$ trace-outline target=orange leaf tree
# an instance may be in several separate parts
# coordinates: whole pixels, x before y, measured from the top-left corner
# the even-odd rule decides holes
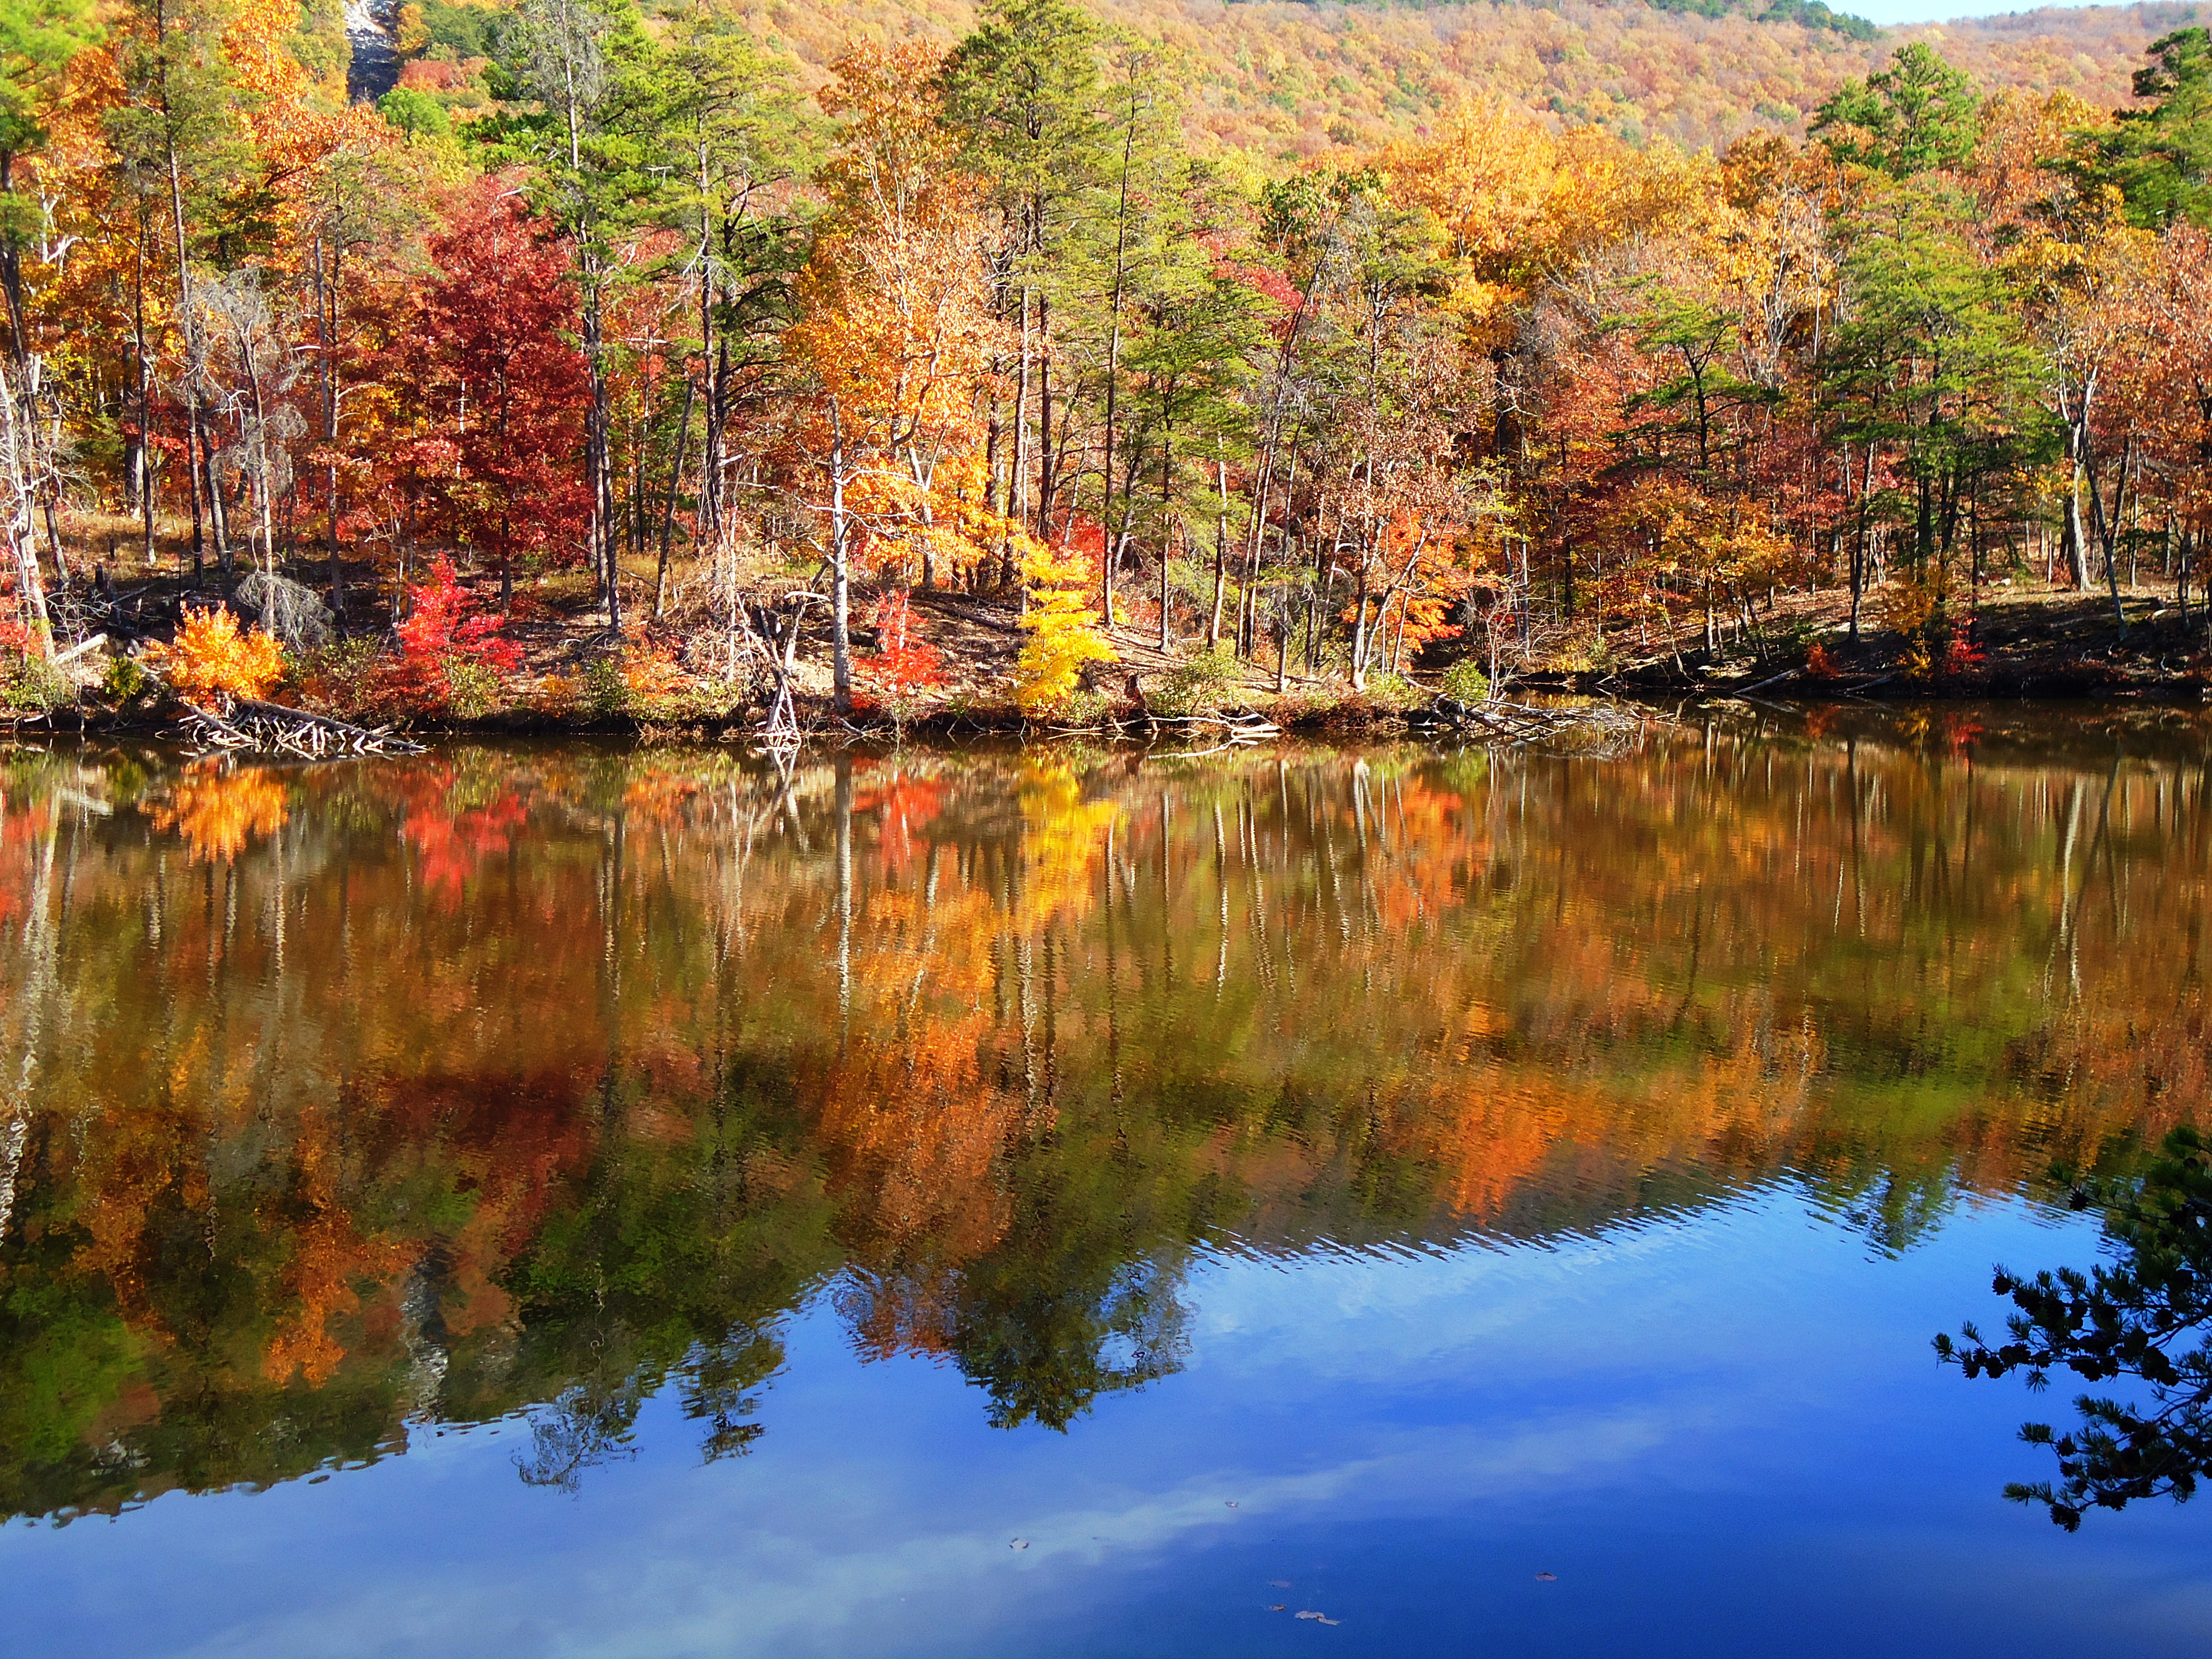
[[[839,153],[822,174],[831,204],[798,288],[800,318],[785,336],[785,352],[804,394],[792,404],[790,456],[796,493],[826,530],[831,580],[835,690],[841,707],[850,704],[848,588],[852,560],[865,531],[933,522],[939,468],[980,447],[983,434],[979,398],[994,332],[984,258],[986,235],[975,185],[957,170],[955,142],[938,122],[937,49],[909,44],[894,48],[863,47],[838,62],[823,106],[847,119]]]

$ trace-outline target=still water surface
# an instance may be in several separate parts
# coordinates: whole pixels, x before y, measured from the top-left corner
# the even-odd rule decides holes
[[[221,769],[117,750],[0,750],[0,1588],[11,1653],[252,1655],[2164,1654],[2212,1645],[2212,1506],[2140,1505],[2067,1536],[1999,1489],[2050,1472],[2014,1427],[2063,1405],[1937,1367],[1929,1335],[2000,1314],[1987,1272],[2094,1260],[2096,1227],[2052,1201],[2051,1161],[2112,1164],[2203,1105],[2212,787],[2195,718],[1960,710],[1712,714],[1602,757],[1292,749],[1188,759],[1073,751],[810,759],[790,775],[726,752],[477,748],[320,770]]]

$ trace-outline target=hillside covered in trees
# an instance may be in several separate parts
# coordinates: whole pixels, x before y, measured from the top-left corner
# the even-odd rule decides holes
[[[338,12],[276,0],[58,1],[6,27],[0,504],[10,547],[0,687],[18,712],[284,697],[340,717],[699,720],[1010,715],[1077,726],[1118,707],[1185,713],[1226,702],[1405,704],[1428,672],[1463,697],[1517,674],[1988,682],[1991,656],[2031,636],[2063,667],[2078,628],[2197,681],[2208,612],[2199,570],[2212,453],[2212,36],[2190,24],[2021,85],[2045,51],[2033,16],[1898,44],[1825,11],[1157,9],[999,0],[971,17],[537,0],[510,12],[410,2],[388,18],[397,82],[370,105]],[[1778,52],[1797,79],[1785,99],[1647,46]],[[2022,594],[2078,600],[2021,622]]]
[[[1813,0],[1562,0],[1558,3],[1337,5],[1269,0],[1100,0],[1101,21],[1159,43],[1194,147],[1218,145],[1297,161],[1430,131],[1466,101],[1492,98],[1570,123],[1601,125],[1634,143],[1662,137],[1688,148],[1722,147],[1759,126],[1797,131],[1844,79],[1878,70],[1898,46],[1923,39],[1990,90],[2069,91],[2103,107],[2125,101],[2134,59],[2146,41],[2205,18],[2191,3],[2050,9],[1887,32]],[[787,0],[742,9],[766,50],[788,57],[799,85],[814,88],[855,39],[921,40],[951,46],[975,28],[981,9],[970,0],[863,0],[851,6]],[[455,29],[425,50],[463,54],[483,47]]]

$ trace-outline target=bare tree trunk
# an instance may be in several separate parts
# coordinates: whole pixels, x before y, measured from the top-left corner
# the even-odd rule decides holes
[[[670,554],[676,503],[688,441],[690,422],[696,387],[687,375],[685,397],[659,528],[657,571],[652,615],[656,621],[663,616],[670,562]]]
[[[1218,649],[1224,602],[1228,534],[1229,497],[1226,483],[1225,461],[1218,439],[1217,442],[1217,475],[1218,495],[1212,603],[1206,637],[1208,652]]]
[[[851,708],[851,662],[849,643],[849,526],[846,506],[847,459],[841,410],[834,397],[830,404],[832,433],[831,475],[832,544],[831,548],[833,685],[834,707],[842,714]]]
[[[1354,690],[1364,690],[1367,671],[1368,636],[1367,605],[1369,598],[1369,586],[1365,549],[1363,545],[1357,578],[1355,617],[1352,652],[1351,677]]]
[[[314,241],[314,270],[323,374],[323,436],[326,455],[325,475],[325,544],[331,606],[335,630],[342,641],[345,636],[343,576],[340,549],[340,475],[337,458],[338,433],[338,402],[335,366],[335,351],[337,322],[337,289],[343,243],[332,244],[327,278],[323,260],[323,240],[319,232]]]
[[[1054,492],[1054,463],[1051,429],[1052,399],[1049,372],[1048,307],[1042,293],[1037,297],[1038,332],[1046,347],[1038,353],[1037,368],[1039,407],[1036,532],[1038,541],[1049,543],[1051,504]]]
[[[134,341],[137,361],[137,398],[139,432],[135,457],[142,534],[142,561],[149,568],[155,557],[155,527],[154,480],[150,449],[152,376],[146,337],[144,303],[146,263],[145,240],[149,227],[143,196],[137,203],[138,233],[136,243],[132,297]]]
[[[2084,419],[2069,432],[2070,473],[2064,524],[2064,539],[2073,584],[2076,590],[2086,593],[2091,580],[2087,567],[2087,539],[2081,509],[2081,496],[2089,465],[2087,451],[2088,444],[2085,411]]]
[[[204,569],[205,537],[201,495],[203,466],[210,493],[215,486],[214,468],[208,451],[198,400],[197,376],[199,369],[198,327],[191,295],[181,188],[180,167],[173,132],[169,135],[167,160],[173,218],[179,314],[185,337],[185,390],[186,410],[187,474],[190,486],[194,574],[197,579]],[[167,113],[165,89],[163,112]]]
[[[35,430],[12,368],[0,368],[0,513],[4,513],[5,536],[27,626],[41,657],[52,655],[52,624],[38,560],[33,525],[40,469],[37,455]]]
[[[1025,285],[1021,291],[1019,367],[1014,410],[1014,454],[1012,465],[1007,517],[1018,523],[1027,524],[1030,465],[1029,405],[1032,343],[1030,318],[1030,291]],[[1010,545],[1002,550],[1002,578],[1011,583],[1016,579]],[[1019,586],[1022,609],[1026,611],[1026,584]]]
[[[1136,112],[1133,101],[1125,137],[1116,216],[1115,263],[1109,306],[1109,323],[1103,415],[1103,447],[1102,465],[1102,531],[1109,516],[1113,482],[1121,318],[1127,276],[1127,236],[1130,179],[1136,131]],[[1109,632],[1115,626],[1114,588],[1115,556],[1102,557],[1100,596],[1102,627]],[[1125,543],[1133,501],[1127,501],[1123,517],[1123,539]]]
[[[20,252],[12,239],[0,239],[0,293],[3,291],[9,326],[11,356],[17,379],[17,392],[22,402],[17,416],[28,426],[36,426],[42,385],[42,361],[32,349],[22,282]],[[71,576],[59,535],[50,489],[51,480],[40,475],[34,479],[47,530],[57,583],[65,590]],[[13,151],[0,148],[0,197],[13,192]],[[57,409],[54,439],[58,445],[59,421]]]
[[[210,521],[215,539],[218,570],[227,582],[232,573],[233,558],[228,531],[228,504],[222,493],[220,475],[215,455],[203,436],[203,452],[207,460]]]
[[[620,592],[619,529],[612,475],[610,394],[605,368],[602,319],[596,284],[586,264],[587,295],[583,313],[583,341],[588,366],[591,392],[586,428],[586,472],[592,499],[591,538],[610,629],[618,634],[622,626]]]
[[[718,471],[721,454],[722,389],[720,348],[717,344],[714,323],[714,222],[707,136],[702,128],[697,143],[698,183],[701,219],[698,250],[702,371],[707,381],[700,496],[696,527],[701,544],[719,547],[722,526],[720,509]]]
[[[2118,538],[2132,443],[2131,437],[2123,447],[2116,486],[2113,512],[2106,514],[2093,471],[2087,477],[2093,524],[2105,554],[2108,590],[2119,638],[2125,639],[2128,627],[2118,580]],[[2078,519],[2078,495],[2073,499]]]

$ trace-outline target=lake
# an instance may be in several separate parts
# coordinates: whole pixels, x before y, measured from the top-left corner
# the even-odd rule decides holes
[[[955,1656],[2200,1654],[2212,1640],[2212,1502],[2098,1511],[2071,1535],[2001,1489],[2051,1472],[2014,1430],[2067,1401],[1937,1364],[1931,1336],[2003,1315],[1989,1273],[2095,1261],[2096,1218],[2069,1212],[2052,1164],[2117,1169],[2205,1103],[2212,726],[2195,714],[1978,707],[1793,711],[1735,705],[1583,754],[1297,747],[1178,755],[1092,749],[807,756],[788,769],[730,750],[468,745],[324,769],[229,768],[136,747],[0,750],[0,1568],[11,1652],[27,1654]]]

